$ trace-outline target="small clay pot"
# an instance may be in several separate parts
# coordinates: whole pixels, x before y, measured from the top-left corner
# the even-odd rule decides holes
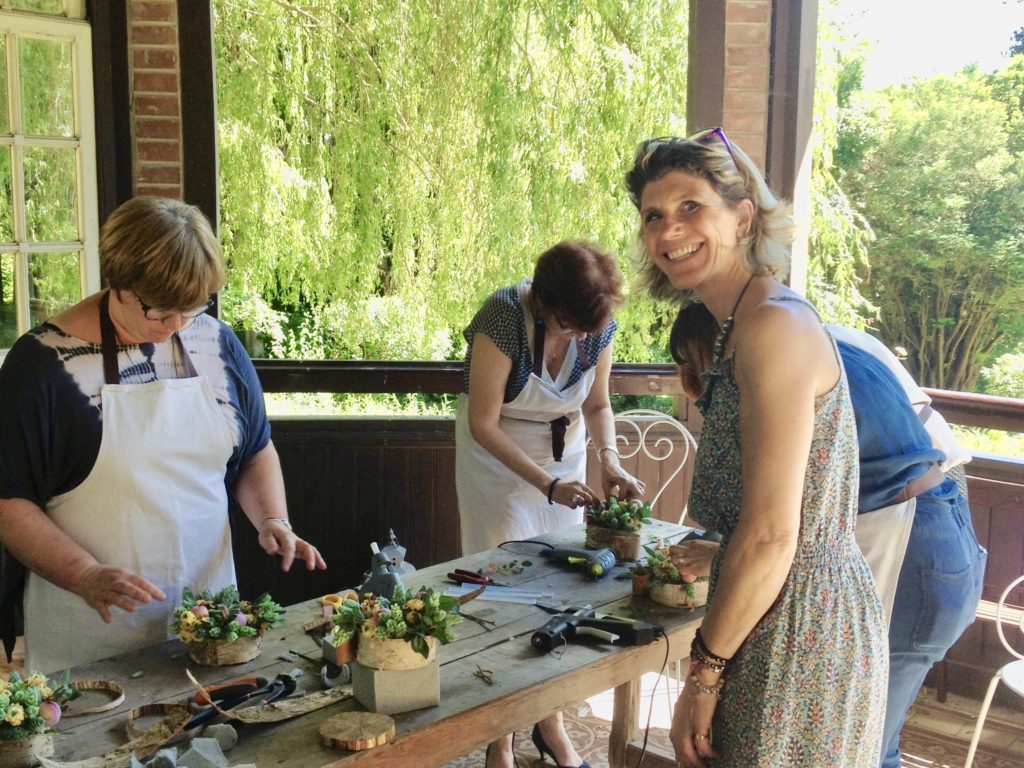
[[[40,763],[37,757],[51,757],[54,753],[53,739],[51,733],[35,734],[25,739],[11,740],[0,739],[0,766],[7,768],[32,768]]]
[[[346,642],[336,646],[331,643],[329,635],[322,640],[322,653],[324,660],[338,666],[349,663],[356,657],[356,641],[355,636]]]
[[[632,574],[632,595],[642,595],[646,593],[650,580],[650,574]]]
[[[258,657],[261,651],[262,635],[242,637],[232,642],[225,640],[200,640],[187,643],[189,657],[198,664],[209,666],[219,666],[243,663]]]

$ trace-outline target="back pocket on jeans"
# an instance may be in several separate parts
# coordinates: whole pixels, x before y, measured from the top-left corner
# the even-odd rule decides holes
[[[973,568],[969,567],[955,573],[949,573],[933,570],[921,571],[921,609],[913,639],[914,650],[926,652],[933,651],[941,656],[959,637],[975,616],[977,604],[973,574]]]

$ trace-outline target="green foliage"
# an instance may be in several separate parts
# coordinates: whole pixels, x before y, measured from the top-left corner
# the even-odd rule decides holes
[[[1017,352],[1004,354],[995,359],[990,366],[983,369],[980,382],[980,391],[986,394],[1024,399],[1024,343]]]
[[[636,500],[629,502],[621,502],[613,496],[596,506],[589,506],[586,511],[586,522],[600,527],[623,531],[628,533],[639,531],[642,525],[651,523],[651,509],[650,504]]]
[[[957,390],[971,390],[987,357],[1005,334],[1021,331],[1019,307],[1024,303],[1024,156],[1017,150],[1020,134],[1020,90],[1023,56],[1002,72],[984,76],[970,68],[952,77],[935,77],[869,94],[860,94],[843,116],[843,129],[850,137],[840,182],[868,220],[877,238],[871,250],[871,270],[862,268],[867,298],[881,309],[877,328],[887,344],[908,349],[908,366],[922,385]]]
[[[360,601],[348,599],[332,614],[330,640],[336,647],[356,637],[371,635],[379,639],[402,639],[411,642],[414,649],[426,658],[430,653],[425,637],[434,636],[441,645],[456,640],[451,628],[462,621],[458,600],[444,596],[430,588],[421,587],[416,593],[397,584],[390,599],[382,596],[368,595]]]
[[[587,238],[619,253],[627,278],[635,272],[627,257],[635,247],[636,214],[623,191],[622,176],[641,137],[684,131],[686,4],[663,0],[492,0],[473,4],[330,0],[312,10],[300,3],[215,0],[223,242],[230,266],[224,316],[237,327],[252,328],[272,356],[386,359],[457,359],[464,353],[461,332],[487,293],[531,274],[536,255],[561,239]],[[622,360],[665,360],[670,311],[635,295],[621,312],[615,357]]]
[[[23,740],[44,732],[48,724],[53,725],[60,718],[59,704],[78,697],[79,693],[69,682],[69,672],[65,671],[62,681],[58,684],[52,684],[43,675],[36,673],[26,676],[17,671],[12,671],[7,680],[0,679],[0,741]],[[58,708],[47,712],[55,704]]]
[[[206,590],[197,595],[189,588],[184,588],[181,604],[173,609],[174,619],[169,629],[185,642],[204,640],[225,640],[232,643],[242,637],[261,635],[279,621],[284,609],[265,592],[254,601],[241,600],[237,587],[230,585],[213,594]]]

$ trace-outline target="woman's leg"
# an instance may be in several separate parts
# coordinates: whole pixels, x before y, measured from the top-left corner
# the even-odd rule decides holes
[[[486,768],[513,768],[514,764],[513,753],[513,735],[509,734],[493,742],[487,747],[486,764]]]
[[[581,765],[583,761],[572,744],[564,727],[562,712],[559,711],[539,722],[537,726],[548,748],[552,751],[559,766],[574,768]]]

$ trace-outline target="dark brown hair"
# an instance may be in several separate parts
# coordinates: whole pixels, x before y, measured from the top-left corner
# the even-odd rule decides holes
[[[702,302],[692,302],[681,307],[671,329],[669,346],[671,355],[676,363],[679,377],[686,395],[694,401],[698,398],[703,388],[701,375],[712,367],[714,340],[720,329],[716,319]]]
[[[537,260],[532,285],[532,293],[542,308],[552,312],[560,323],[576,330],[592,332],[602,329],[610,320],[615,309],[625,301],[622,292],[623,278],[612,256],[592,243],[563,241],[543,253]]]

